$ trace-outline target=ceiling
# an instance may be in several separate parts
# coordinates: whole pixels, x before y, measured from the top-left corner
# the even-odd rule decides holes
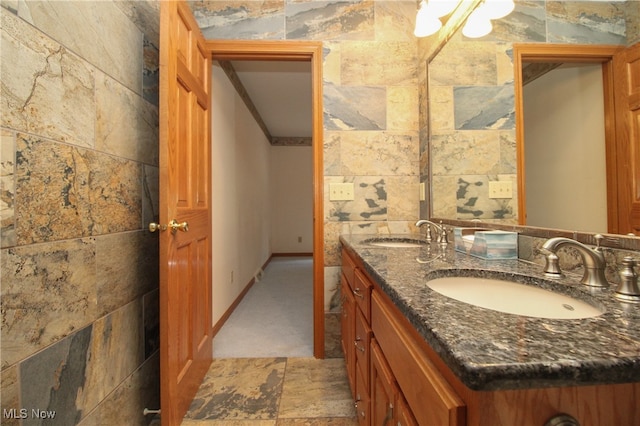
[[[231,63],[234,69],[270,133],[273,137],[312,137],[312,107],[311,62],[297,61],[232,61]]]

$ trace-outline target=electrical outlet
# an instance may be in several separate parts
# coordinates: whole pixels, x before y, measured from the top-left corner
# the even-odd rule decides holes
[[[329,201],[349,201],[354,200],[354,183],[329,183]]]
[[[298,243],[301,243],[302,241],[302,237],[300,236],[298,236]]]
[[[424,201],[426,200],[425,183],[426,182],[421,182],[419,188],[419,201]]]
[[[512,185],[512,181],[489,181],[489,197],[494,199],[498,198],[503,199],[508,199],[513,198]]]

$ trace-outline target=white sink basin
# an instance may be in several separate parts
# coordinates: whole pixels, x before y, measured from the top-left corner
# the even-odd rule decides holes
[[[368,243],[371,245],[381,247],[402,248],[419,247],[423,246],[421,244],[409,242],[393,241],[383,242],[385,241],[381,241],[379,242],[374,242]]]
[[[471,277],[444,277],[428,281],[427,286],[438,293],[462,302],[488,309],[523,316],[553,319],[577,319],[595,317],[601,315],[603,311],[583,301],[561,294],[537,287],[514,282],[495,279]]]
[[[399,248],[416,248],[423,247],[424,243],[416,240],[396,238],[374,238],[363,241],[369,245],[380,247]]]

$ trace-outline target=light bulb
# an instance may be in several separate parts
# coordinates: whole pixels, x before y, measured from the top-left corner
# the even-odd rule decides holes
[[[416,22],[414,32],[415,37],[425,37],[435,33],[439,30],[442,25],[439,19],[432,13],[427,4],[425,0],[422,0],[418,11],[416,17]]]
[[[492,25],[491,21],[487,17],[482,14],[478,14],[474,12],[469,17],[466,22],[462,30],[463,36],[470,38],[479,38],[484,36],[488,34],[492,31]]]
[[[482,9],[482,13],[483,13],[490,19],[499,19],[504,17],[510,14],[515,8],[515,4],[513,0],[485,0],[483,4],[479,6],[478,10]]]

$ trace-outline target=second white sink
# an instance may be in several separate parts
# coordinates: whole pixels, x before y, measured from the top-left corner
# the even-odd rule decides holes
[[[459,301],[487,309],[523,316],[554,319],[577,319],[595,317],[601,315],[604,311],[582,300],[537,287],[514,282],[488,278],[468,277],[444,277],[434,279],[427,282],[428,287],[441,294]]]

